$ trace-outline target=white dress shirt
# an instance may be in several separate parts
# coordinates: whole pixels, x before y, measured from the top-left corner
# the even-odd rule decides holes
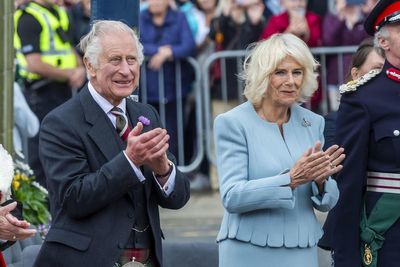
[[[115,107],[106,99],[98,93],[90,82],[88,82],[88,88],[91,95],[95,101],[107,115],[111,121],[114,127],[116,127],[116,116],[111,113],[111,109]],[[176,168],[173,163],[173,170],[164,186],[161,186],[156,178],[153,172],[153,176],[157,183],[167,196],[171,194],[174,188],[175,182]],[[128,157],[124,150],[123,152],[126,158],[130,164],[136,175],[141,182],[144,182],[146,179],[141,171]],[[125,97],[117,107],[120,108],[126,115],[126,100]]]

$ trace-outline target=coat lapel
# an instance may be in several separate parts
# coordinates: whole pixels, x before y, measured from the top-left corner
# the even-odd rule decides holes
[[[119,153],[121,152],[121,148],[116,137],[116,132],[110,129],[114,128],[111,122],[105,113],[95,101],[88,90],[86,85],[82,90],[80,94],[80,100],[84,111],[84,115],[87,122],[93,126],[88,132],[89,137],[92,139],[107,160],[111,160],[113,158]]]
[[[131,123],[132,123],[132,128],[134,128],[135,127],[137,122],[138,122],[138,117],[140,116],[139,112],[136,107],[134,102],[131,99],[127,98],[126,101],[126,106],[127,114]]]
[[[114,127],[105,113],[95,101],[86,86],[82,90],[80,94],[80,100],[84,111],[84,115],[87,122],[93,126],[88,132],[89,137],[91,138],[108,161],[113,159],[123,149],[121,141],[114,130]],[[133,127],[138,122],[139,113],[133,102],[127,99],[127,112]],[[147,181],[145,183],[145,190],[146,198],[149,198],[151,190],[151,182]],[[132,201],[134,200],[131,191],[128,194]],[[145,168],[141,168],[142,173],[145,175]],[[143,131],[148,131],[145,127]]]

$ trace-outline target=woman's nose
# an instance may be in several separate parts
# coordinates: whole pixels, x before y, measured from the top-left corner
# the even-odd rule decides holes
[[[287,79],[286,83],[292,85],[294,82],[294,78],[293,74],[289,73],[287,77]]]

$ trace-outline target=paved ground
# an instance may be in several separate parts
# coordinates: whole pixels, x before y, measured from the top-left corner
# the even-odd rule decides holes
[[[161,222],[163,231],[165,235],[166,241],[180,243],[203,242],[210,242],[215,243],[215,239],[218,232],[219,227],[223,212],[223,208],[221,205],[218,192],[205,192],[201,193],[193,193],[189,202],[183,209],[175,211],[161,209]],[[330,267],[329,253],[321,250],[319,252],[319,267]],[[325,218],[325,214],[318,213],[317,216],[321,223]]]
[[[193,193],[187,205],[182,209],[176,211],[161,209],[161,222],[163,231],[167,240],[181,243],[186,242],[200,241],[201,242],[215,242],[216,235],[217,235],[223,212],[223,208],[220,202],[218,193],[214,192],[205,192],[201,193]]]

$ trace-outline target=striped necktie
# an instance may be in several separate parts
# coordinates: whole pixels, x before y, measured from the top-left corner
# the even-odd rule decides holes
[[[123,141],[127,141],[126,140],[131,130],[131,127],[129,126],[128,119],[126,115],[123,111],[123,110],[118,107],[114,107],[111,109],[111,113],[116,117],[116,128],[117,132]]]

